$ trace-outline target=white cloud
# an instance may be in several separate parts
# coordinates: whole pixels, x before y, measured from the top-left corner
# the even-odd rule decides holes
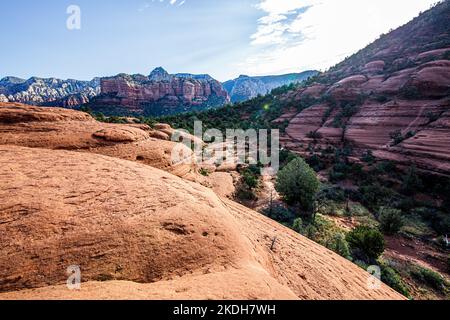
[[[296,71],[303,69],[325,69],[337,63],[347,56],[366,46],[380,35],[407,22],[432,5],[436,0],[316,0],[260,0],[256,7],[264,12],[265,16],[258,20],[257,31],[250,37],[251,44],[257,53],[248,57],[246,61],[238,66],[242,73],[251,74],[272,74]]]
[[[157,2],[161,3],[166,2],[168,2],[169,5],[174,6],[181,6],[185,4],[186,2],[186,0],[165,0],[151,0],[151,3],[150,2],[147,2],[142,5],[139,9],[140,12],[142,12],[150,8],[152,3]]]

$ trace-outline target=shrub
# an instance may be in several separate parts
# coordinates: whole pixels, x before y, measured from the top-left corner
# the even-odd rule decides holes
[[[428,118],[430,124],[431,123],[436,121],[440,118],[440,114],[438,113],[434,113],[430,111],[428,111],[425,116]]]
[[[410,85],[408,85],[401,89],[401,94],[407,99],[417,99],[421,98],[421,94],[417,87]]]
[[[381,280],[386,284],[398,292],[402,294],[406,297],[410,297],[409,291],[408,288],[397,271],[391,267],[384,263],[380,263],[381,273]]]
[[[404,139],[403,135],[401,131],[402,130],[396,130],[392,132],[391,131],[390,136],[391,140],[393,140],[393,144],[394,146],[400,144]]]
[[[417,171],[415,167],[414,166],[409,168],[407,173],[406,174],[403,178],[402,191],[408,194],[410,194],[420,190],[423,188],[423,183],[420,177],[417,173]]]
[[[296,158],[286,166],[278,173],[275,188],[281,194],[288,203],[298,204],[305,210],[311,214],[314,209],[314,204],[317,192],[319,191],[320,183],[313,169],[301,158]]]
[[[199,173],[204,176],[209,176],[209,172],[208,170],[204,168],[200,168]]]
[[[327,199],[339,202],[344,202],[347,198],[345,192],[342,188],[338,187],[330,187],[332,188],[327,188],[320,191],[320,197],[324,199]]]
[[[296,218],[293,223],[292,228],[292,229],[301,234],[304,232],[303,222],[301,218]]]
[[[295,213],[281,205],[274,205],[274,206],[266,208],[263,210],[263,214],[272,219],[278,222],[288,226],[292,225],[293,221],[295,223],[296,216]]]
[[[307,134],[307,138],[313,139],[315,140],[320,139],[322,138],[322,134],[320,132],[316,131],[311,131]]]
[[[257,187],[259,183],[259,181],[258,177],[251,172],[249,171],[245,171],[243,174],[243,179],[244,183],[248,186],[249,189],[253,189]]]
[[[236,196],[238,199],[245,200],[257,200],[257,196],[256,195],[252,190],[248,190],[243,188],[241,188],[236,192]]]
[[[312,224],[309,224],[304,228],[303,235],[310,239],[314,240],[315,239],[318,232],[317,228]]]
[[[394,197],[394,193],[392,190],[382,186],[378,184],[374,184],[372,185],[364,186],[360,188],[362,195],[362,201],[364,205],[370,209],[374,210],[378,210],[378,208],[384,204],[389,201]]]
[[[445,293],[448,285],[445,280],[441,275],[434,271],[421,267],[417,267],[412,270],[411,271],[411,275],[418,280],[432,288],[436,289],[440,292]]]
[[[343,161],[338,161],[333,167],[329,174],[330,181],[335,182],[341,181],[347,179],[351,170],[351,166],[347,163]]]
[[[376,170],[381,173],[392,173],[396,168],[395,163],[394,163],[391,161],[382,161],[377,165]]]
[[[392,235],[398,233],[403,226],[405,224],[401,215],[401,211],[397,209],[389,208],[381,208],[381,212],[379,215],[380,227],[381,231],[382,231],[386,234]]]
[[[380,231],[374,228],[371,228],[367,226],[359,226],[347,234],[346,239],[352,250],[354,255],[366,261],[373,261],[377,259],[384,251],[385,247],[385,243],[384,238]]]
[[[367,163],[371,164],[375,162],[375,158],[373,154],[372,150],[368,150],[363,154],[362,158],[362,162],[363,161]]]
[[[389,99],[387,96],[383,95],[377,95],[373,98],[378,102],[380,103],[384,103],[390,100]]]
[[[450,60],[450,51],[448,51],[443,55],[443,59],[446,60]]]
[[[337,233],[332,238],[327,241],[326,247],[331,250],[343,257],[349,260],[353,260],[352,259],[348,243],[347,242],[344,235],[341,233]]]
[[[318,155],[312,155],[307,161],[308,164],[317,172],[321,171],[321,170],[325,169],[325,165]]]
[[[281,166],[282,167],[283,167],[288,164],[295,159],[299,157],[298,155],[286,149],[282,149],[280,152],[279,159]]]

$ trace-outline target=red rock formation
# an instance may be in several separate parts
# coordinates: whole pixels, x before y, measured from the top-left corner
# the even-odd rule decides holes
[[[172,113],[182,111],[187,111],[205,107],[220,106],[230,101],[228,94],[219,82],[208,76],[182,75],[169,75],[162,69],[157,69],[148,77],[137,75],[119,75],[115,77],[101,79],[101,95],[94,100],[89,106],[95,110],[99,107],[112,106],[122,109],[122,113],[130,113],[155,115]],[[100,111],[108,111],[108,107]],[[116,110],[116,115],[121,112]]]
[[[311,102],[311,97],[315,98],[310,107],[293,116],[291,109],[279,119],[291,121],[282,140],[285,147],[304,153],[309,152],[310,146],[322,147],[330,145],[340,147],[345,143],[353,146],[354,155],[358,156],[367,150],[372,150],[376,156],[382,159],[390,159],[406,165],[414,164],[421,169],[440,174],[450,174],[450,129],[448,120],[450,107],[450,60],[443,60],[450,52],[449,44],[450,34],[448,27],[448,17],[450,13],[450,2],[447,1],[438,5],[410,23],[381,38],[366,48],[320,76],[317,84],[286,94],[283,101],[299,101],[304,105]],[[397,145],[392,141],[391,134],[399,130],[405,140]],[[447,39],[439,42],[435,39]],[[350,106],[351,110],[344,110]]]
[[[170,127],[164,132],[157,129],[153,130],[145,125],[134,125],[108,124],[97,122],[89,115],[85,113],[66,109],[37,107],[7,103],[0,103],[0,145],[13,145],[36,148],[59,149],[95,153],[128,160],[135,161],[165,170],[179,176],[184,176],[196,171],[194,157],[191,150],[183,147],[185,158],[192,157],[186,164],[182,159],[176,163],[172,158],[172,151],[176,144],[170,140],[173,131]]]

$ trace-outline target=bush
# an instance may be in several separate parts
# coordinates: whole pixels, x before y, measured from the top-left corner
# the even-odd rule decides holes
[[[204,168],[200,168],[199,173],[204,176],[209,176],[209,172],[208,170]]]
[[[309,213],[313,213],[315,200],[317,192],[319,191],[320,183],[313,169],[301,158],[297,158],[292,161],[277,174],[276,189],[284,198],[289,203],[298,204]]]
[[[347,242],[344,235],[341,233],[337,233],[327,242],[326,247],[331,250],[343,257],[349,260],[353,260],[352,259],[348,243]]]
[[[322,134],[320,132],[316,131],[311,131],[307,134],[307,138],[313,139],[315,140],[320,139],[322,138]]]
[[[338,161],[333,167],[329,174],[330,181],[335,182],[341,181],[347,179],[351,171],[351,166],[347,163],[343,161]]]
[[[438,113],[434,113],[430,111],[428,111],[425,116],[427,117],[430,123],[437,121],[440,118],[440,114]]]
[[[298,218],[294,220],[292,227],[293,230],[301,234],[303,234],[304,231],[303,222],[301,218]]]
[[[256,194],[251,190],[243,189],[245,188],[240,188],[236,193],[236,197],[241,200],[249,200],[253,201],[258,199]]]
[[[347,234],[346,239],[352,250],[354,256],[356,256],[368,262],[376,260],[384,251],[385,247],[385,243],[384,238],[380,231],[376,229],[365,226],[359,226]]]
[[[312,155],[307,161],[308,164],[317,172],[318,172],[326,168],[326,167],[323,161],[322,161],[318,155]]]
[[[256,175],[249,171],[245,171],[243,174],[243,180],[250,190],[255,189],[257,186],[258,188],[259,181],[259,179]]]
[[[392,172],[396,170],[396,167],[394,162],[390,161],[382,161],[377,165],[376,170],[377,171],[382,174],[387,173],[391,174]]]
[[[403,226],[405,224],[401,215],[401,211],[397,209],[389,208],[381,208],[381,212],[379,216],[380,226],[381,231],[385,233],[385,234],[392,235],[398,233]]]
[[[407,173],[406,174],[403,178],[402,191],[408,194],[410,194],[418,191],[422,189],[423,187],[423,182],[417,172],[416,168],[414,166],[409,168]]]
[[[441,275],[434,271],[421,267],[417,267],[411,271],[411,275],[418,280],[432,288],[436,289],[440,292],[445,293],[448,285],[445,280]]]
[[[298,155],[288,150],[284,149],[282,149],[279,156],[280,166],[282,168],[288,164],[295,159],[299,157]]]
[[[409,291],[408,288],[402,279],[398,272],[391,267],[383,263],[380,264],[381,272],[381,278],[382,282],[383,282],[392,288],[406,297],[410,297]]]
[[[362,201],[364,205],[370,209],[374,210],[378,210],[379,207],[388,202],[394,197],[394,192],[390,189],[384,187],[378,184],[372,184],[374,185],[365,186],[361,187],[360,190],[362,194]]]
[[[288,226],[292,225],[293,221],[295,223],[296,216],[295,213],[281,205],[274,205],[263,210],[263,214],[272,219],[280,223]]]
[[[392,146],[393,145],[394,146],[399,144],[404,141],[404,138],[402,133],[401,130],[396,130],[390,133],[390,135],[391,140],[393,140]]]
[[[362,159],[363,162],[371,164],[375,162],[375,158],[373,154],[372,150],[368,150],[363,154]]]
[[[402,88],[400,93],[407,99],[419,99],[421,98],[421,94],[418,88],[414,86],[410,85],[409,85]]]

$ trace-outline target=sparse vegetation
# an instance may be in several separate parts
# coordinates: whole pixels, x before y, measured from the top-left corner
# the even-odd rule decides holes
[[[403,142],[404,141],[413,137],[417,134],[416,133],[415,131],[408,131],[405,136],[404,134],[400,131],[402,130],[396,130],[390,133],[390,137],[392,140],[392,146],[395,146]]]
[[[402,294],[406,297],[410,298],[410,293],[408,288],[401,276],[397,271],[386,263],[384,262],[379,262],[379,264],[381,271],[381,280],[386,284],[398,292]]]
[[[449,289],[449,285],[446,281],[441,275],[434,271],[423,267],[418,266],[411,271],[411,275],[418,280],[430,287],[446,295]]]

